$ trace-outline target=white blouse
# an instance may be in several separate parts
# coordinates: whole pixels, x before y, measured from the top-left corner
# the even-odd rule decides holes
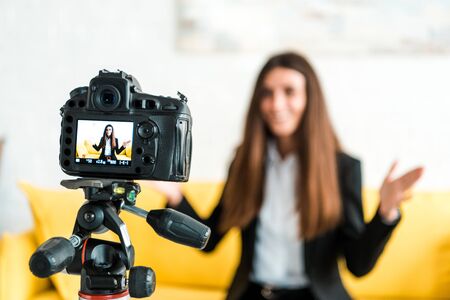
[[[309,285],[309,280],[305,272],[303,242],[299,237],[299,215],[296,208],[298,187],[296,186],[297,168],[297,159],[296,154],[290,154],[282,160],[274,142],[269,142],[268,151],[262,208],[259,213],[253,262],[253,270],[250,276],[252,281],[262,284],[267,284],[282,288],[299,288]]]
[[[105,153],[104,151],[105,156],[111,156],[112,154],[111,144],[111,140],[110,138],[106,138],[105,143]]]

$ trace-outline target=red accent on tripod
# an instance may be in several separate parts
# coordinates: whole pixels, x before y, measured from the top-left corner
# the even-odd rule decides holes
[[[78,294],[80,298],[88,300],[107,300],[120,299],[129,296],[129,291],[127,290],[121,293],[109,295],[92,295],[84,294],[80,292]]]
[[[81,257],[82,265],[84,265],[85,259],[85,253],[87,241],[90,239],[88,237],[84,242],[83,244]]]

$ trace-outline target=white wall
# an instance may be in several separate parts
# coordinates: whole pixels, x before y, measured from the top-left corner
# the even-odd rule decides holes
[[[0,231],[20,231],[32,226],[31,216],[25,198],[15,185],[19,179],[43,186],[57,187],[61,179],[69,177],[60,170],[58,163],[60,124],[59,109],[68,98],[69,91],[78,86],[87,85],[100,69],[121,69],[136,76],[145,92],[175,96],[177,89],[187,95],[194,120],[193,136],[194,144],[191,180],[217,180],[223,178],[234,148],[240,139],[244,114],[257,71],[270,53],[260,52],[217,54],[180,53],[175,49],[176,28],[175,1],[153,0],[122,1],[118,0],[76,1],[1,0],[0,7],[0,133],[6,140],[0,175]],[[343,143],[350,152],[363,160],[365,184],[378,187],[392,159],[399,158],[403,170],[420,163],[426,166],[426,173],[418,188],[423,189],[450,189],[450,98],[448,94],[450,73],[450,56],[362,56],[352,57],[340,55],[316,56],[309,54],[322,79],[333,120]]]

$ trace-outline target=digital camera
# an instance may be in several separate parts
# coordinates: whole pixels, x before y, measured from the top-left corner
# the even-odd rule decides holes
[[[60,166],[65,173],[73,176],[105,178],[159,180],[170,181],[187,181],[189,177],[191,154],[191,134],[192,120],[188,106],[186,97],[179,93],[179,99],[142,93],[138,80],[122,71],[114,72],[103,70],[90,81],[89,87],[79,87],[70,92],[70,98],[61,109]]]

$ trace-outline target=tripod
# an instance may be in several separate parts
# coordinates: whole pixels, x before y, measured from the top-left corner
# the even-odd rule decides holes
[[[80,179],[64,180],[60,183],[65,187],[71,189],[83,188],[86,201],[78,211],[72,235],[69,239],[62,237],[54,237],[44,242],[32,255],[29,263],[30,269],[34,275],[43,278],[48,277],[65,269],[66,273],[81,275],[79,295],[79,300],[103,300],[110,299],[119,300],[147,297],[154,292],[156,284],[155,274],[151,268],[140,266],[134,267],[135,253],[125,224],[118,216],[122,209],[142,217],[146,218],[148,224],[161,236],[178,243],[201,249],[205,247],[210,235],[210,228],[187,216],[172,209],[163,209],[147,211],[134,206],[136,202],[136,197],[140,192],[139,184],[129,180],[99,179]],[[120,238],[120,243],[91,238],[91,233],[102,233],[108,230],[113,232]],[[125,276],[129,269],[129,277]]]

